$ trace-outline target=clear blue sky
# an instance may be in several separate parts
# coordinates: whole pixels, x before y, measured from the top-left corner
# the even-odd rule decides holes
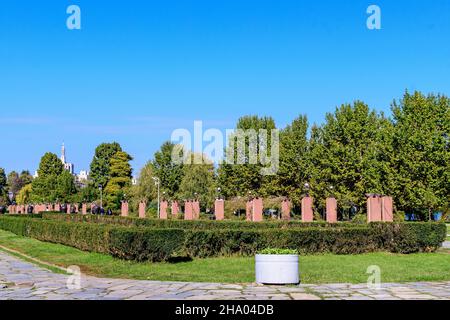
[[[2,135],[0,142],[0,166],[7,170],[36,169],[40,158],[48,150],[59,154],[61,142],[65,141],[68,159],[76,165],[76,171],[88,168],[96,145],[102,142],[117,141],[135,158],[133,165],[136,173],[176,128],[192,129],[194,120],[203,120],[206,127],[233,128],[238,117],[247,114],[272,115],[281,128],[299,114],[307,114],[311,122],[322,122],[325,114],[340,104],[360,99],[377,109],[388,113],[391,100],[400,97],[405,89],[450,94],[450,0],[333,1],[239,0],[161,0],[156,1],[52,0],[40,1],[2,0],[0,8],[0,124]],[[382,12],[382,31],[371,31],[366,28],[366,9],[371,4],[380,5]],[[66,27],[66,8],[72,4],[80,5],[82,12],[82,30],[69,31]]]

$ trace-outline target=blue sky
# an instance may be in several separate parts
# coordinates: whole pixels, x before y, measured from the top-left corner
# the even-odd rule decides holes
[[[40,158],[47,151],[58,153],[62,142],[66,144],[68,159],[76,165],[76,171],[88,168],[96,145],[102,142],[117,141],[135,158],[133,165],[136,173],[176,128],[193,129],[193,120],[203,120],[205,128],[233,128],[238,117],[248,114],[272,115],[280,128],[300,114],[307,114],[311,122],[322,122],[326,112],[331,112],[338,105],[360,99],[368,103],[371,107],[389,114],[389,106],[394,98],[400,98],[405,89],[450,94],[450,0],[333,1],[239,0],[195,0],[121,1],[50,0],[40,1],[3,0],[0,7],[0,126],[2,130],[0,166],[9,170],[36,169]],[[366,8],[373,3],[381,7],[382,13],[382,30],[371,31],[366,28]],[[66,26],[66,8],[73,3],[81,7],[82,30],[68,30]]]

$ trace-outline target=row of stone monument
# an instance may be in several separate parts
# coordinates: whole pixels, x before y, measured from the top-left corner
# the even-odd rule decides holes
[[[393,222],[393,202],[392,197],[373,194],[367,197],[367,222],[382,221]],[[65,205],[55,204],[46,205],[38,204],[33,206],[29,205],[13,205],[9,206],[9,213],[16,214],[37,213],[53,211],[54,212],[61,212],[62,207],[67,214],[76,213],[87,214],[87,204],[83,203],[81,207],[77,204],[69,204]],[[246,221],[260,222],[263,221],[263,213],[264,207],[262,198],[254,198],[246,202]],[[184,202],[184,220],[196,220],[200,218],[200,204],[198,200],[189,200]],[[302,222],[311,222],[314,220],[313,205],[313,197],[305,196],[301,202]],[[326,221],[330,223],[337,223],[337,200],[332,197],[326,198]],[[281,204],[281,218],[284,220],[290,220],[291,216],[292,202],[286,198]],[[215,220],[224,220],[224,209],[225,201],[221,199],[216,199],[214,206]],[[160,219],[168,219],[169,211],[169,202],[164,200],[160,202]],[[172,201],[170,205],[170,209],[172,216],[176,216],[181,213],[180,206],[178,201]],[[139,204],[138,213],[140,218],[146,218],[147,203],[142,200]],[[129,216],[129,202],[123,201],[121,207],[121,216]],[[91,214],[99,207],[94,204],[90,204]]]

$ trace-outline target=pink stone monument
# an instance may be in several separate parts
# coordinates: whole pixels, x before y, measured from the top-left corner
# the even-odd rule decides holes
[[[168,202],[164,200],[160,202],[160,219],[164,219],[164,220],[168,218],[167,207],[168,209]]]
[[[122,201],[121,206],[121,216],[123,217],[127,217],[129,214],[129,205],[127,201]]]
[[[326,219],[328,223],[336,223],[337,221],[337,201],[334,197],[330,197],[326,199]]]
[[[377,195],[368,195],[367,202],[367,221],[370,222],[375,222],[382,221],[382,204],[381,197]]]
[[[284,199],[281,204],[282,220],[290,221],[291,204],[290,200],[286,199]]]
[[[200,218],[200,205],[198,200],[194,200],[193,202],[192,200],[193,219],[196,220]]]
[[[172,201],[171,208],[172,216],[177,216],[179,212],[179,206],[177,201]]]
[[[215,215],[215,219],[218,221],[224,220],[224,200],[222,199],[216,199],[215,202],[215,211],[214,209]]]
[[[248,221],[252,221],[253,219],[253,200],[248,200],[246,204],[246,220]]]
[[[185,202],[185,212],[184,219],[187,220],[193,220],[193,206],[191,201],[189,200]]]
[[[71,213],[71,210],[72,206],[73,205],[69,204],[68,203],[66,213],[69,214]]]
[[[59,203],[58,203],[56,204],[55,204],[54,208],[55,212],[60,212],[61,208]]]
[[[145,218],[146,216],[146,205],[147,205],[145,201],[141,201],[139,204],[139,218]]]
[[[263,221],[263,199],[261,198],[255,198],[253,201],[253,219],[251,219],[255,222],[259,222]]]
[[[86,215],[87,213],[87,204],[86,203],[82,203],[82,215]]]
[[[302,221],[305,222],[313,222],[314,218],[313,213],[313,198],[309,196],[307,196],[302,199],[301,203]]]
[[[393,198],[389,196],[384,196],[381,198],[382,208],[382,220],[386,222],[393,222]]]

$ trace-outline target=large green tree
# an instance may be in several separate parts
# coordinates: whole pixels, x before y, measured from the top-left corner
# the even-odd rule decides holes
[[[32,181],[32,198],[39,202],[51,202],[63,199],[58,199],[58,177],[64,170],[63,164],[56,154],[50,153],[46,153],[41,159],[38,170],[38,177]]]
[[[110,177],[111,179],[110,170],[110,161],[113,156],[118,152],[122,151],[120,144],[116,142],[111,143],[103,143],[97,146],[93,159],[90,166],[90,178],[96,187],[97,186],[101,185],[104,187],[108,184]]]
[[[119,151],[111,157],[110,162],[109,173],[110,177],[105,189],[105,193],[108,202],[108,206],[113,209],[117,209],[120,205],[120,201],[122,200],[125,193],[128,192],[131,185],[132,175],[132,168],[130,162],[132,158],[127,152]]]
[[[309,144],[307,136],[308,130],[308,121],[306,116],[299,116],[289,125],[282,130],[280,134],[280,162],[278,172],[273,182],[265,185],[272,186],[271,192],[273,195],[286,196],[298,204],[302,195],[302,186],[309,181],[308,171],[309,173]]]
[[[6,191],[7,183],[7,179],[5,171],[3,168],[0,168],[0,205],[6,205],[7,203]]]
[[[184,173],[183,168],[183,163],[180,163],[172,158],[173,152],[177,150],[178,146],[170,142],[165,142],[161,147],[159,151],[156,152],[152,161],[153,170],[156,177],[160,178],[161,191],[165,193],[168,197],[174,197],[177,193]]]
[[[17,195],[22,188],[26,185],[31,184],[31,183],[33,179],[30,173],[29,172],[24,170],[20,174],[15,171],[10,172],[7,179],[8,191],[14,193],[12,194]]]
[[[324,198],[332,194],[336,196],[341,206],[348,207],[354,204],[361,208],[365,208],[365,193],[389,193],[388,184],[382,180],[391,179],[389,171],[389,161],[386,157],[386,152],[390,152],[390,141],[386,138],[392,130],[392,125],[388,119],[372,110],[363,102],[357,101],[352,105],[346,104],[336,109],[334,113],[327,113],[326,122],[321,126],[313,126],[310,141],[309,165],[308,175],[312,194],[317,200],[317,205],[322,207]]]
[[[191,154],[192,159],[197,158],[197,161],[191,161],[191,164],[186,164],[183,169],[184,173],[178,193],[178,198],[187,200],[192,199],[198,199],[203,209],[207,207],[211,207],[213,203],[215,194],[215,176],[213,163],[200,154]]]
[[[408,212],[416,211],[418,213],[422,212],[425,218],[434,210],[449,208],[450,180],[450,99],[444,96],[430,94],[426,96],[419,92],[410,93],[406,92],[402,100],[393,103],[392,110],[395,127],[393,145],[395,152],[395,168],[398,172],[397,181],[397,187],[394,191],[397,206],[401,209]]]
[[[153,165],[153,164],[150,160],[141,170],[139,176],[137,180],[137,184],[132,188],[132,193],[133,203],[136,204],[143,200],[150,202],[154,200],[157,196],[157,189],[155,185],[155,181],[152,179],[155,175]]]
[[[260,130],[266,130],[267,136],[267,149],[271,150],[271,130],[276,129],[275,121],[270,117],[244,116],[239,119],[236,126],[236,133],[243,132],[245,138],[239,138],[232,135],[229,140],[229,144],[226,148],[227,161],[220,164],[218,171],[218,183],[226,197],[241,196],[246,196],[250,192],[254,195],[269,195],[271,188],[264,185],[272,180],[273,176],[264,176],[261,172],[262,167],[261,160],[260,140],[261,136],[259,134]],[[239,139],[244,142],[245,149],[243,154],[239,154]],[[256,139],[251,136],[255,135]],[[252,147],[252,139],[254,143]]]

